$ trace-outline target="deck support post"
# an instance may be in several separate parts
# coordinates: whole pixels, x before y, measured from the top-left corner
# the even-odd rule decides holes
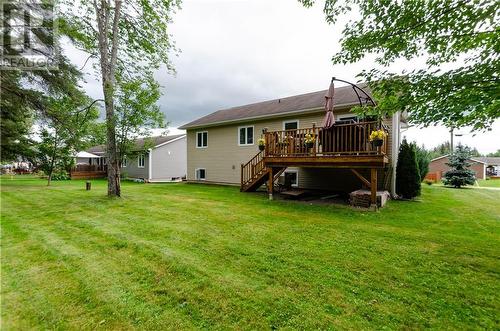
[[[377,169],[375,168],[371,168],[371,183],[370,187],[371,191],[371,196],[370,203],[371,203],[370,207],[376,210],[377,208]]]
[[[269,171],[268,172],[269,176],[268,183],[268,190],[269,200],[273,200],[273,196],[274,178],[274,174],[273,167],[269,167]]]

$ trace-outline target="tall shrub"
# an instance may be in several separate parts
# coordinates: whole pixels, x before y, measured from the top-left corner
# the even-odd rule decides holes
[[[416,153],[416,158],[419,170],[420,177],[421,181],[425,178],[429,171],[429,164],[431,159],[430,152],[426,150],[424,146],[420,147],[421,146],[418,146],[414,143],[413,145],[415,149]]]
[[[415,147],[413,144],[410,144],[404,139],[400,147],[396,172],[396,191],[398,195],[406,199],[411,199],[419,195],[420,195],[421,186],[421,181],[420,174],[417,162]]]
[[[456,148],[453,154],[449,155],[449,163],[446,164],[452,168],[452,169],[446,172],[444,176],[443,183],[446,185],[452,186],[456,188],[467,185],[473,185],[476,179],[473,171],[469,169],[470,165],[468,161],[470,157],[470,148],[459,144]]]

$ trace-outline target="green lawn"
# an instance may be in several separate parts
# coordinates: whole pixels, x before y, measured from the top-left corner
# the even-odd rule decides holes
[[[479,186],[482,187],[495,187],[500,188],[500,179],[491,179],[489,180],[478,180]]]
[[[476,189],[452,189],[435,186],[424,186],[420,202],[391,202],[381,212],[364,212],[341,206],[313,206],[309,204],[267,200],[265,194],[240,193],[237,188],[183,184],[147,184],[123,183],[123,199],[109,199],[105,197],[106,182],[94,180],[92,192],[84,191],[84,181],[58,182],[48,188],[43,180],[2,178],[2,265],[2,329],[194,329],[270,329],[277,328],[318,329],[423,329],[498,329],[500,324],[500,191]]]

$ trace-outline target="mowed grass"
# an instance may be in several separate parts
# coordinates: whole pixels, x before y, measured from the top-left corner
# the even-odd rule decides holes
[[[391,202],[380,212],[366,212],[335,205],[322,206],[282,201],[268,201],[265,194],[240,193],[237,188],[186,184],[123,184],[123,199],[105,198],[106,182],[94,180],[92,191],[84,191],[84,181],[54,182],[53,187],[46,187],[43,180],[2,178],[2,329],[199,329],[382,329],[498,329],[500,306],[500,190],[456,189],[425,185],[420,202]]]
[[[491,179],[489,180],[478,180],[478,183],[480,187],[493,187],[500,188],[500,179]]]

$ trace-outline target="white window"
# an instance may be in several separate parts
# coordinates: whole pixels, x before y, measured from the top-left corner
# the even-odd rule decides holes
[[[144,168],[145,164],[145,159],[144,154],[140,154],[138,157],[138,167],[140,168]]]
[[[252,126],[249,126],[245,127],[239,127],[238,130],[238,145],[240,146],[244,146],[253,145],[254,143],[254,127]]]
[[[196,147],[199,148],[206,148],[208,144],[207,142],[208,140],[208,133],[207,131],[203,131],[201,132],[197,132],[196,139]]]
[[[203,168],[199,168],[195,170],[195,176],[196,180],[205,180],[206,178],[206,169]]]
[[[344,115],[339,115],[337,116],[337,120],[342,123],[356,123],[358,122],[358,118],[356,115],[350,114],[342,114]]]
[[[299,127],[299,121],[297,120],[288,120],[283,122],[283,130],[297,130]]]
[[[127,167],[127,158],[128,157],[124,156],[122,158],[122,167]]]
[[[288,180],[292,187],[298,187],[298,171],[296,170],[286,170],[281,176],[285,177],[284,178],[284,183],[287,184]]]

